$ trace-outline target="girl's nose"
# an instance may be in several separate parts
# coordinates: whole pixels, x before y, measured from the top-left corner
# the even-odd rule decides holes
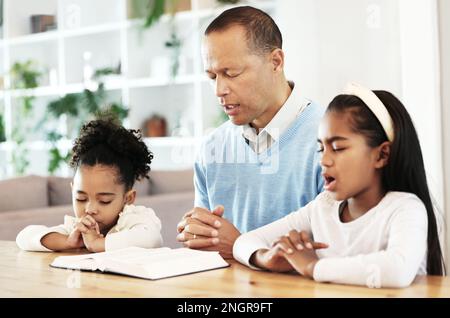
[[[95,204],[89,203],[86,205],[85,212],[86,214],[90,215],[97,214],[97,208]]]
[[[333,161],[331,157],[324,151],[320,160],[320,165],[323,166],[328,167],[332,165],[333,163]]]

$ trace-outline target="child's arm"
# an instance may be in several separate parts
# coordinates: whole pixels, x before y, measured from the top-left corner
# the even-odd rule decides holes
[[[314,251],[309,250],[297,251],[285,257],[300,274],[311,276],[317,281],[343,284],[362,285],[379,288],[381,287],[400,288],[409,286],[415,278],[426,255],[427,245],[427,217],[425,209],[421,206],[409,204],[390,217],[389,223],[385,224],[390,228],[388,243],[386,250],[353,256],[316,259]]]
[[[85,247],[79,231],[73,231],[70,235],[66,235],[55,232],[50,233],[41,238],[41,244],[45,247],[50,250],[56,251],[60,251],[78,248]]]
[[[309,216],[309,212],[312,202],[301,209],[292,213],[281,219],[250,232],[241,235],[236,241],[233,247],[233,254],[234,258],[243,264],[255,269],[261,268],[276,271],[277,265],[281,266],[280,270],[284,271],[288,267],[284,261],[267,258],[271,255],[275,257],[278,254],[274,252],[267,254],[267,250],[271,249],[274,242],[281,237],[293,230],[310,232],[311,228]],[[289,266],[290,270],[293,269]]]
[[[97,226],[97,233],[94,229],[95,221],[87,217],[84,221],[86,226],[91,229],[85,234],[83,234],[83,239],[87,248],[91,251],[96,252],[109,251],[129,247],[156,248],[162,246],[162,238],[160,233],[161,229],[161,222],[152,209],[140,206],[129,205],[125,209],[118,221],[113,232],[103,237],[99,232]]]
[[[105,238],[100,234],[95,233],[95,231],[91,230],[90,229],[90,233],[83,234],[83,240],[86,247],[90,252],[98,253],[99,252],[103,252],[106,250],[105,247]]]
[[[21,231],[19,233],[16,238],[16,243],[18,246],[20,248],[27,251],[42,251],[49,252],[53,250],[51,245],[47,244],[47,239],[45,240],[46,244],[44,245],[42,241],[44,237],[55,237],[55,236],[67,238],[70,234],[69,230],[64,224],[53,227],[49,227],[41,225],[32,225],[28,226]]]
[[[313,242],[307,232],[300,232],[293,230],[281,237],[275,242],[270,250],[265,250],[261,249],[254,253],[250,259],[250,263],[258,267],[269,270],[281,272],[295,270],[301,274],[308,277],[312,277],[312,271],[315,264],[319,259],[316,254],[315,250],[328,248],[328,244],[317,242]],[[297,251],[302,251],[301,254],[294,252]],[[302,255],[299,260],[298,255]]]
[[[86,215],[78,221],[75,228],[81,235],[81,239],[85,247],[91,252],[105,252],[105,239],[101,233],[100,234],[100,229],[98,224],[92,216]]]
[[[287,261],[280,251],[273,249],[260,249],[254,252],[250,258],[249,263],[253,266],[258,268],[275,272],[288,272],[294,270],[293,266]]]

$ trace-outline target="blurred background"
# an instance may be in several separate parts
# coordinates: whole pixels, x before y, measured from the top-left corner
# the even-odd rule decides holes
[[[71,173],[67,166],[72,141],[83,123],[96,117],[115,116],[128,128],[142,129],[146,142],[155,154],[152,170],[179,171],[191,168],[200,138],[226,120],[203,71],[200,50],[202,34],[209,22],[222,11],[231,6],[251,4],[268,12],[279,25],[283,34],[287,76],[295,82],[305,96],[325,106],[339,93],[348,81],[356,81],[373,89],[390,90],[402,100],[412,116],[420,137],[430,186],[438,213],[447,219],[450,213],[450,79],[450,0],[258,0],[248,1],[220,0],[4,0],[0,2],[0,180],[30,175],[70,177]]]

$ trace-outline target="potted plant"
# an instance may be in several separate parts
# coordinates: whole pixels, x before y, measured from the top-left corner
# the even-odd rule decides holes
[[[148,28],[157,22],[163,15],[167,13],[173,15],[177,12],[180,11],[190,10],[191,6],[190,4],[191,0],[131,0],[129,3],[129,18],[143,18],[144,22],[143,27]]]
[[[48,172],[53,175],[61,164],[68,161],[71,156],[70,152],[63,154],[57,146],[57,142],[62,139],[73,139],[77,134],[83,124],[89,120],[101,118],[113,118],[121,123],[128,115],[128,109],[120,103],[108,103],[106,100],[107,95],[102,78],[109,75],[120,74],[120,65],[116,68],[104,68],[96,70],[92,79],[98,80],[98,86],[96,90],[85,89],[84,92],[68,94],[58,99],[51,102],[47,105],[47,111],[44,117],[40,122],[40,128],[52,117],[56,119],[65,116],[68,128],[66,134],[64,135],[54,129],[47,131],[47,140],[52,144],[49,153],[50,159],[48,167]]]
[[[175,19],[176,12],[178,10],[182,0],[134,0],[135,6],[135,10],[146,11],[145,20],[143,25],[144,29],[153,26],[167,11],[170,15],[170,26],[171,30],[169,39],[165,41],[165,47],[171,50],[171,68],[170,72],[173,79],[178,75],[180,63],[180,54],[183,44],[183,39],[179,36],[176,28]],[[219,5],[230,4],[236,4],[241,0],[216,0]],[[181,9],[185,9],[183,5]]]
[[[28,150],[25,144],[26,138],[26,134],[33,131],[32,123],[26,119],[32,118],[33,112],[33,104],[34,96],[24,96],[19,99],[19,104],[17,108],[15,119],[15,125],[12,132],[12,140],[15,144],[12,163],[16,174],[19,175],[23,175],[29,165],[28,154]],[[12,86],[15,89],[27,89],[36,88],[39,84],[39,80],[43,73],[39,70],[36,62],[32,60],[26,60],[28,61],[14,63],[10,71]]]

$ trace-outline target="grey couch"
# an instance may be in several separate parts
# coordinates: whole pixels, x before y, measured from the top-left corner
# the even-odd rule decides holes
[[[64,215],[73,215],[71,201],[70,178],[31,176],[23,177],[0,181],[0,240],[15,240],[16,236],[21,229],[30,224],[39,224],[51,226],[63,223]],[[176,226],[183,214],[192,208],[194,203],[193,176],[192,170],[184,171],[151,171],[150,176],[150,181],[146,180],[136,185],[137,194],[136,205],[144,205],[153,209],[162,222],[162,234],[165,246],[172,247],[181,247],[176,241]]]

